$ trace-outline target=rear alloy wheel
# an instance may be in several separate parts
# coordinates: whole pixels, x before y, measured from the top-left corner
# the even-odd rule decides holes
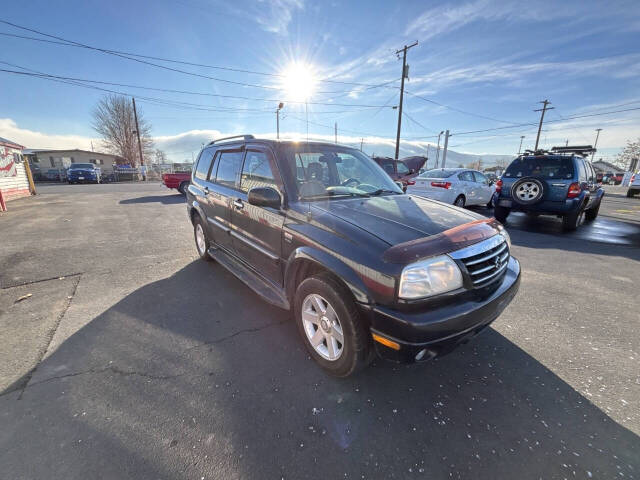
[[[511,195],[514,201],[523,205],[531,205],[539,202],[543,198],[544,188],[542,182],[533,178],[524,178],[514,183],[511,191]]]
[[[331,374],[340,377],[346,377],[358,371],[367,365],[371,358],[372,341],[368,330],[348,290],[335,278],[327,274],[321,274],[305,279],[299,286],[294,297],[294,313],[299,332],[307,349],[314,360],[324,369]]]
[[[501,223],[505,223],[508,216],[509,216],[510,210],[511,209],[498,205],[496,205],[494,209],[494,217]]]
[[[581,209],[578,211],[573,213],[567,214],[562,217],[562,221],[563,231],[568,232],[575,231],[580,224],[584,215],[584,211]]]
[[[206,230],[199,215],[196,215],[194,219],[194,237],[198,254],[201,259],[206,261],[210,261],[213,259],[208,255],[208,250],[210,243],[207,237]]]
[[[464,208],[465,204],[465,197],[462,195],[460,195],[455,199],[454,204],[456,206],[462,208]]]

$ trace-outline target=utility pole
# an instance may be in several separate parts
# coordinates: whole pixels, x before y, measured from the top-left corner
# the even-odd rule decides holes
[[[364,139],[362,138],[361,137],[361,142],[360,149],[361,153],[363,150],[363,143]]]
[[[137,113],[136,107],[135,98],[132,97],[132,100],[134,112],[134,117],[135,121],[137,138],[138,142],[138,146],[140,158],[140,165],[143,166],[144,164],[144,160],[142,151],[142,147],[140,137],[140,136]]]
[[[334,131],[335,141],[336,145],[338,143],[337,140],[337,122],[335,122],[334,125]]]
[[[595,149],[596,149],[599,137],[600,132],[602,129],[603,128],[598,128],[596,129],[597,133],[593,148],[594,148],[594,151],[592,153],[591,162],[593,162],[594,157],[595,153]]]
[[[435,167],[433,168],[438,168],[439,153],[440,147],[440,138],[444,131],[441,131],[438,136],[437,149]]]
[[[399,55],[401,51],[403,54],[403,64],[401,81],[401,85],[399,107],[397,130],[396,144],[395,153],[395,159],[398,160],[399,156],[399,147],[401,131],[402,111],[403,105],[404,83],[405,80],[408,76],[408,72],[406,62],[407,50],[417,45],[419,41],[417,41],[412,44],[408,46],[406,45],[400,50],[396,51],[396,55]]]
[[[524,135],[520,137],[520,144],[518,152],[518,155],[520,155],[522,146],[523,140],[525,137]]]
[[[448,142],[450,135],[449,130],[446,130],[445,135],[445,141],[443,151],[442,169],[443,168],[445,168],[446,162],[446,158],[448,147]]]
[[[277,123],[277,139],[279,139],[279,112],[283,107],[284,106],[283,102],[280,102],[278,106],[276,111]]]
[[[539,143],[540,135],[542,129],[543,121],[546,110],[554,109],[554,107],[548,107],[548,105],[552,102],[549,102],[546,98],[543,102],[538,102],[543,104],[543,109],[533,110],[537,112],[539,111],[542,112],[541,115],[540,121],[535,144],[534,151],[537,151]]]
[[[565,146],[568,147],[569,140],[567,138],[566,141]]]

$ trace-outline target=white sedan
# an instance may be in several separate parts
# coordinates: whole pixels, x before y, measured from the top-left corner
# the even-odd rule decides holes
[[[479,171],[461,168],[445,168],[426,171],[414,179],[416,185],[409,185],[406,193],[429,198],[461,207],[472,205],[482,205],[491,208],[490,202],[495,191],[495,187],[484,174]]]

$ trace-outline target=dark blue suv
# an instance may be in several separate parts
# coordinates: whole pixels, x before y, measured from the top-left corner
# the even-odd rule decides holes
[[[592,221],[597,217],[604,191],[597,180],[595,170],[585,156],[594,151],[591,147],[586,147],[555,147],[550,151],[527,152],[513,160],[497,183],[493,201],[495,208],[494,215],[497,220],[504,223],[511,211],[520,211],[532,216],[543,215],[555,215],[562,218],[564,231],[574,231],[585,216],[585,221]]]

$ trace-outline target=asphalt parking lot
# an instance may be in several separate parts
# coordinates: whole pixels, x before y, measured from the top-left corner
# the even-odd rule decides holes
[[[352,379],[328,378],[309,358],[287,313],[264,302],[220,266],[197,260],[183,198],[155,183],[129,185],[41,186],[36,197],[12,201],[0,221],[0,478],[183,478],[187,479],[302,478],[532,478],[640,478],[640,198],[627,199],[622,189],[610,188],[597,221],[571,234],[562,234],[559,219],[510,216],[508,227],[523,273],[519,295],[490,329],[449,355],[425,365],[401,366],[379,361]]]

